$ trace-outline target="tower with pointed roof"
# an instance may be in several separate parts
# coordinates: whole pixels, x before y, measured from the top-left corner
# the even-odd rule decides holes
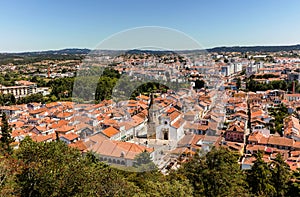
[[[157,105],[154,101],[154,96],[152,92],[150,95],[150,103],[148,112],[148,116],[147,131],[147,138],[155,138],[156,136],[157,117],[157,114],[159,109]]]

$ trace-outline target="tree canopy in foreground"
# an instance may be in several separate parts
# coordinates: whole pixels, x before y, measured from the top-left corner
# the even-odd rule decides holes
[[[154,168],[149,160],[149,156],[146,152],[136,157],[135,167],[150,167],[153,171],[140,172],[134,171],[130,172],[111,167],[99,161],[92,153],[88,153],[84,156],[77,150],[69,147],[64,143],[60,141],[56,141],[45,143],[38,143],[27,137],[20,144],[19,149],[13,151],[12,154],[1,154],[0,163],[0,196],[119,196],[158,196],[176,196],[174,197],[189,196],[299,196],[300,190],[300,171],[291,172],[285,163],[279,155],[272,163],[264,163],[259,154],[253,168],[249,171],[242,171],[238,163],[239,156],[223,148],[213,148],[212,151],[203,156],[196,155],[188,162],[181,166],[179,170],[171,171],[168,175],[164,175]]]

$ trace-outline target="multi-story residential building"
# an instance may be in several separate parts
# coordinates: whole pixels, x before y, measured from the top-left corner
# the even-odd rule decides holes
[[[228,141],[240,142],[243,143],[244,141],[245,128],[245,124],[243,122],[239,121],[235,121],[230,124],[228,129],[226,131],[225,140]]]
[[[12,94],[17,98],[24,97],[31,94],[35,94],[37,91],[37,87],[36,83],[31,82],[27,81],[16,81],[16,86],[6,86],[0,85],[0,93],[5,94]]]
[[[258,66],[254,64],[249,64],[246,68],[246,75],[249,76],[253,74],[257,73],[258,69]]]
[[[229,64],[225,66],[222,66],[221,69],[221,73],[225,76],[229,76],[233,74],[234,72],[234,66],[235,68],[234,64]]]
[[[285,96],[284,96],[287,101],[299,101],[300,99],[300,94],[285,94]]]
[[[234,73],[237,73],[242,71],[242,64],[241,63],[237,63],[235,64],[234,65]]]

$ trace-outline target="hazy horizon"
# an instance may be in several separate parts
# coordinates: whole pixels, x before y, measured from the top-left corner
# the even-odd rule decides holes
[[[137,48],[129,49],[119,49],[120,52],[121,51],[140,50],[155,51],[184,51],[203,50],[207,50],[217,48],[221,48],[226,47],[224,48],[239,47],[278,47],[295,46],[300,45],[300,44],[296,43],[297,44],[292,44],[286,45],[288,44],[272,45],[243,45],[225,46],[215,46],[210,48],[200,49],[187,49],[169,50],[163,50],[165,49],[160,50],[148,49],[135,49]],[[77,50],[75,49],[82,50],[92,50],[90,51],[97,50],[101,50],[106,51],[104,50],[111,51],[118,51],[119,50],[114,49],[97,49],[87,48],[69,47],[65,47],[67,48],[49,49],[40,50],[16,51],[8,51],[10,52],[4,51],[0,51],[0,53],[20,53],[41,52],[52,51],[69,50],[73,50],[71,49]]]

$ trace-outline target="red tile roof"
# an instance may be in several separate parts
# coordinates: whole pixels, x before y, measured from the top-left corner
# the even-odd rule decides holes
[[[75,128],[73,126],[63,125],[63,126],[56,129],[57,132],[62,133],[67,133],[67,132],[72,130]]]
[[[111,137],[120,132],[120,131],[115,128],[111,126],[107,128],[102,131],[102,134],[103,132],[106,136]]]
[[[70,132],[70,133],[62,135],[59,137],[63,137],[68,140],[71,141],[76,139],[79,138],[79,135],[76,134],[72,132]]]
[[[73,143],[69,144],[69,147],[75,148],[81,151],[85,151],[87,148],[87,147],[82,140],[78,140],[80,141],[77,141]]]
[[[127,159],[134,159],[136,155],[141,153],[144,151],[152,152],[153,150],[152,148],[148,148],[144,146],[135,144],[134,143],[115,141],[106,140],[95,144],[90,148],[88,149],[90,150],[97,153],[101,155],[117,157],[123,157]]]

